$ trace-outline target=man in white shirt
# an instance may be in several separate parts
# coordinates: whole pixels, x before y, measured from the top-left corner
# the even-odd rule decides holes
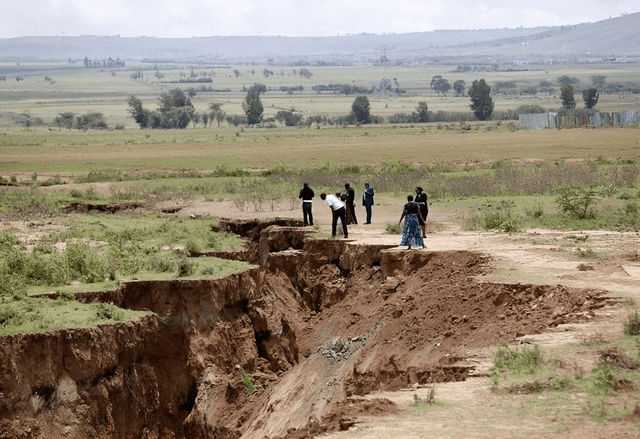
[[[336,237],[337,222],[338,218],[340,218],[342,225],[344,236],[346,238],[348,238],[347,222],[346,217],[346,212],[344,203],[335,196],[330,194],[321,193],[320,198],[331,208],[332,212],[332,237]]]

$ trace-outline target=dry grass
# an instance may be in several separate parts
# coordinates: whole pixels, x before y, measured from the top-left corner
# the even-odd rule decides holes
[[[109,125],[123,124],[129,127],[136,126],[126,111],[126,98],[133,94],[142,100],[145,107],[156,108],[158,95],[173,88],[199,88],[202,84],[177,84],[172,82],[189,75],[192,69],[199,75],[212,76],[213,83],[203,85],[219,90],[230,90],[222,93],[199,93],[192,99],[197,111],[205,111],[211,102],[221,103],[226,114],[242,114],[241,103],[245,95],[243,88],[258,83],[265,84],[269,90],[263,97],[266,118],[273,117],[280,110],[296,109],[306,116],[319,115],[343,115],[349,112],[354,96],[317,94],[311,87],[334,83],[351,84],[370,88],[383,78],[395,78],[406,93],[397,98],[370,97],[372,115],[383,116],[414,111],[419,101],[427,101],[431,111],[469,111],[469,97],[456,97],[451,93],[445,97],[439,97],[429,86],[434,75],[441,75],[452,83],[462,78],[468,87],[475,79],[484,78],[490,85],[500,81],[515,81],[517,88],[506,94],[497,91],[493,96],[496,111],[511,109],[527,104],[533,104],[548,108],[560,108],[558,93],[539,93],[534,96],[519,94],[519,90],[538,85],[543,80],[556,84],[557,77],[564,75],[575,77],[581,81],[578,88],[590,86],[592,75],[604,75],[607,82],[637,83],[637,69],[633,66],[570,66],[535,68],[527,71],[507,72],[457,73],[454,66],[392,67],[360,66],[334,67],[309,67],[312,76],[308,79],[293,74],[293,68],[287,66],[243,65],[215,68],[179,65],[175,69],[159,71],[165,76],[159,79],[155,77],[156,70],[147,64],[128,63],[125,70],[105,69],[84,69],[80,63],[22,63],[21,67],[42,69],[18,82],[11,76],[0,82],[0,117],[4,112],[28,113],[49,123],[61,112],[71,112],[79,114],[98,111],[103,113]],[[601,94],[597,108],[602,111],[636,110],[640,104],[640,96],[629,94]],[[281,86],[303,86],[304,90],[291,95],[278,91]],[[130,75],[139,68],[145,68],[143,81],[131,79]],[[261,74],[266,67],[275,74],[267,78]],[[236,69],[241,73],[237,78],[232,71]],[[581,98],[578,92],[576,99],[581,107]],[[53,81],[44,80],[47,74]]]
[[[92,170],[116,169],[128,172],[153,170],[214,169],[219,166],[260,170],[269,169],[280,163],[291,169],[310,169],[322,167],[326,163],[335,165],[353,163],[379,168],[382,164],[400,161],[416,166],[449,163],[471,166],[490,163],[498,159],[518,161],[534,161],[607,156],[612,153],[610,146],[616,144],[615,157],[623,159],[637,159],[636,128],[621,129],[525,131],[512,132],[495,130],[490,133],[473,131],[455,135],[430,127],[424,134],[420,128],[395,128],[387,126],[368,126],[364,127],[309,129],[247,129],[237,137],[232,129],[149,132],[149,138],[139,131],[96,133],[70,132],[65,138],[41,129],[27,132],[17,129],[4,131],[0,138],[0,167],[7,173],[25,172],[50,173],[86,173]],[[210,138],[213,133],[220,134],[220,142]],[[21,136],[25,137],[16,147],[12,143]]]

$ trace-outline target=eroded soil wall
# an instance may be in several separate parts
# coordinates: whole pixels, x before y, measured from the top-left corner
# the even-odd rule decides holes
[[[349,427],[347,398],[380,389],[396,389],[415,383],[464,379],[471,368],[460,364],[466,350],[537,332],[560,323],[592,318],[593,310],[607,304],[598,291],[574,290],[556,286],[486,284],[477,280],[491,262],[479,253],[410,251],[310,238],[305,230],[286,225],[263,224],[258,227],[243,223],[234,227],[251,235],[247,250],[237,257],[256,262],[259,266],[223,279],[186,281],[129,282],[117,291],[79,295],[85,301],[110,301],[126,308],[151,310],[154,314],[141,319],[86,329],[67,329],[44,334],[26,334],[0,338],[0,438],[127,438],[290,437]],[[240,370],[248,372],[257,391],[249,396]]]

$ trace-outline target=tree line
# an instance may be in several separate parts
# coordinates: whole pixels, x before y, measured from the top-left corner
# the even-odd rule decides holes
[[[347,115],[330,118],[322,116],[310,116],[306,120],[300,112],[285,110],[278,111],[272,120],[287,126],[310,125],[323,123],[334,124],[405,123],[422,123],[438,121],[449,122],[477,120],[484,121],[492,118],[502,120],[518,119],[518,113],[531,112],[544,112],[543,108],[536,106],[529,106],[494,114],[494,105],[491,88],[483,78],[473,81],[466,94],[470,99],[470,113],[456,113],[439,111],[435,114],[429,110],[427,102],[421,100],[412,113],[401,113],[382,118],[371,114],[369,99],[364,95],[360,95],[355,98]],[[263,114],[264,110],[260,95],[266,93],[266,87],[262,84],[255,84],[249,88],[242,103],[243,115],[227,115],[222,109],[222,104],[212,103],[205,113],[197,113],[189,97],[177,88],[158,97],[159,109],[149,110],[143,107],[142,102],[134,96],[128,97],[128,112],[141,128],[185,128],[191,123],[195,126],[201,122],[205,127],[217,121],[218,127],[223,120],[232,126],[245,125],[255,126],[264,122]],[[569,81],[562,84],[560,98],[563,108],[570,110],[576,107],[574,95],[575,90]],[[595,87],[582,91],[586,109],[592,109],[597,103],[599,95]],[[451,89],[447,80],[438,75],[432,79],[431,86],[440,93],[445,93]],[[453,88],[458,93],[462,92],[467,85],[461,80],[455,83]]]

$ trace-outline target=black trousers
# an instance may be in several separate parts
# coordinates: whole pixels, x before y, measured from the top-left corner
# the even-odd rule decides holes
[[[340,218],[342,225],[344,236],[346,237],[348,236],[347,223],[346,215],[346,211],[344,207],[337,209],[332,211],[333,215],[332,220],[332,236],[335,237],[336,235],[338,218]]]
[[[347,202],[346,205],[349,210],[352,221],[355,224],[357,224],[357,220],[355,210],[355,204],[350,202]]]
[[[304,226],[309,225],[313,226],[313,224],[312,203],[303,202],[302,206],[303,216]]]

